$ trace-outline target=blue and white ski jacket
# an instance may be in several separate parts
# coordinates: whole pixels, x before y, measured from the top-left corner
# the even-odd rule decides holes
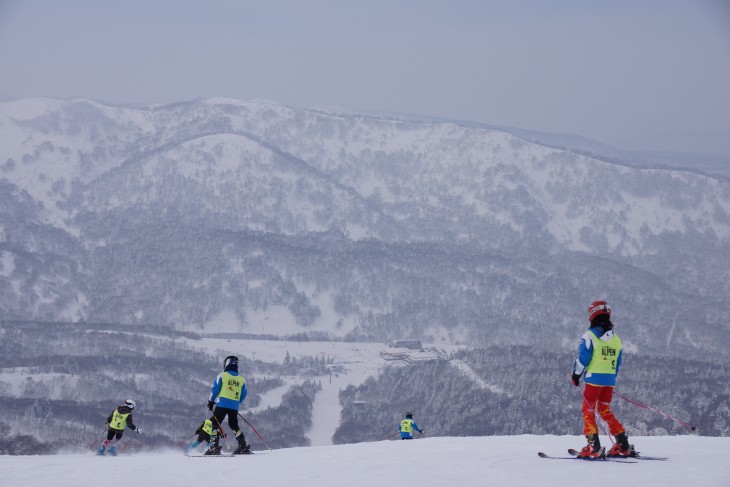
[[[210,401],[216,402],[218,407],[230,409],[238,411],[240,404],[242,404],[247,395],[247,386],[245,382],[241,391],[240,400],[231,399],[224,397],[219,397],[223,384],[223,377],[222,379],[223,372],[216,377],[216,378],[211,389]],[[240,376],[236,370],[226,370],[226,372],[234,376]]]
[[[589,329],[581,338],[579,349],[579,355],[575,362],[573,372],[578,375],[582,375],[585,371],[585,369],[590,363],[595,349],[590,334],[594,334],[600,340],[608,341],[614,334],[613,329],[607,330],[601,326],[597,326]],[[615,386],[617,377],[621,364],[623,352],[622,349],[618,355],[616,363],[616,370],[615,374],[603,373],[593,373],[584,375],[584,379],[587,384],[591,384],[599,386]]]

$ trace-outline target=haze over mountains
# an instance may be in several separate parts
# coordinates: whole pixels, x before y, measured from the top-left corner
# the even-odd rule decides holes
[[[730,333],[726,318],[730,313],[730,179],[696,171],[647,166],[646,161],[616,160],[615,154],[597,154],[597,146],[572,148],[516,133],[464,123],[370,116],[317,109],[295,109],[264,102],[212,99],[149,107],[118,107],[87,100],[68,101],[34,98],[0,103],[0,309],[4,320],[101,322],[186,330],[275,334],[282,328],[325,337],[383,341],[405,337],[482,346],[521,343],[574,345],[587,303],[601,296],[612,303],[627,344],[641,351],[698,357],[721,350]]]

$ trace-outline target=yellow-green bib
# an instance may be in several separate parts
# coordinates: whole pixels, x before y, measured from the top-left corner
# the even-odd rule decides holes
[[[245,383],[245,379],[240,375],[235,376],[227,372],[222,372],[222,386],[218,397],[240,401],[242,389]]]
[[[111,423],[110,423],[109,427],[118,430],[124,430],[126,427],[127,418],[129,415],[129,413],[124,414],[119,412],[118,410],[115,410],[113,414]]]
[[[405,419],[401,421],[401,431],[404,432],[408,433],[412,433],[413,429],[413,421],[410,419]]]
[[[591,360],[586,369],[586,373],[616,374],[616,366],[619,354],[622,348],[622,343],[618,335],[614,333],[612,338],[608,341],[604,341],[598,338],[593,332],[589,330],[594,349]]]

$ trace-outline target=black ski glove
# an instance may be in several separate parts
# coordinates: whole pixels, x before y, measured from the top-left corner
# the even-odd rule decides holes
[[[573,373],[571,378],[572,382],[575,386],[580,386],[580,379],[581,375]]]
[[[213,401],[208,401],[207,408],[211,411],[213,411],[215,404]]]

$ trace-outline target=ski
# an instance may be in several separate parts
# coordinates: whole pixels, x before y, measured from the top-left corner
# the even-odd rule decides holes
[[[236,454],[223,452],[221,453],[216,455],[194,454],[185,454],[185,456],[193,458],[212,457],[236,457],[253,455],[254,453],[253,452],[246,454]]]
[[[224,457],[226,458],[233,457],[236,455],[226,453],[221,453],[223,454],[215,455],[186,455],[187,457],[194,458],[205,458]]]
[[[668,460],[668,457],[660,457],[646,456],[640,455],[637,451],[636,456],[626,457],[607,457],[610,458],[615,458],[622,459],[624,458],[629,459],[659,461],[664,461]],[[571,455],[578,455],[580,452],[574,449],[569,449],[568,452]]]
[[[186,455],[187,457],[194,458],[200,458],[221,457],[228,458],[235,457],[250,456],[248,455],[243,455],[225,454],[222,454],[218,455]]]
[[[542,458],[560,460],[578,460],[592,462],[607,462],[605,461],[616,463],[639,463],[632,459],[627,458],[603,457],[584,457],[570,456],[552,456],[547,454],[543,452],[538,452],[538,456]]]

